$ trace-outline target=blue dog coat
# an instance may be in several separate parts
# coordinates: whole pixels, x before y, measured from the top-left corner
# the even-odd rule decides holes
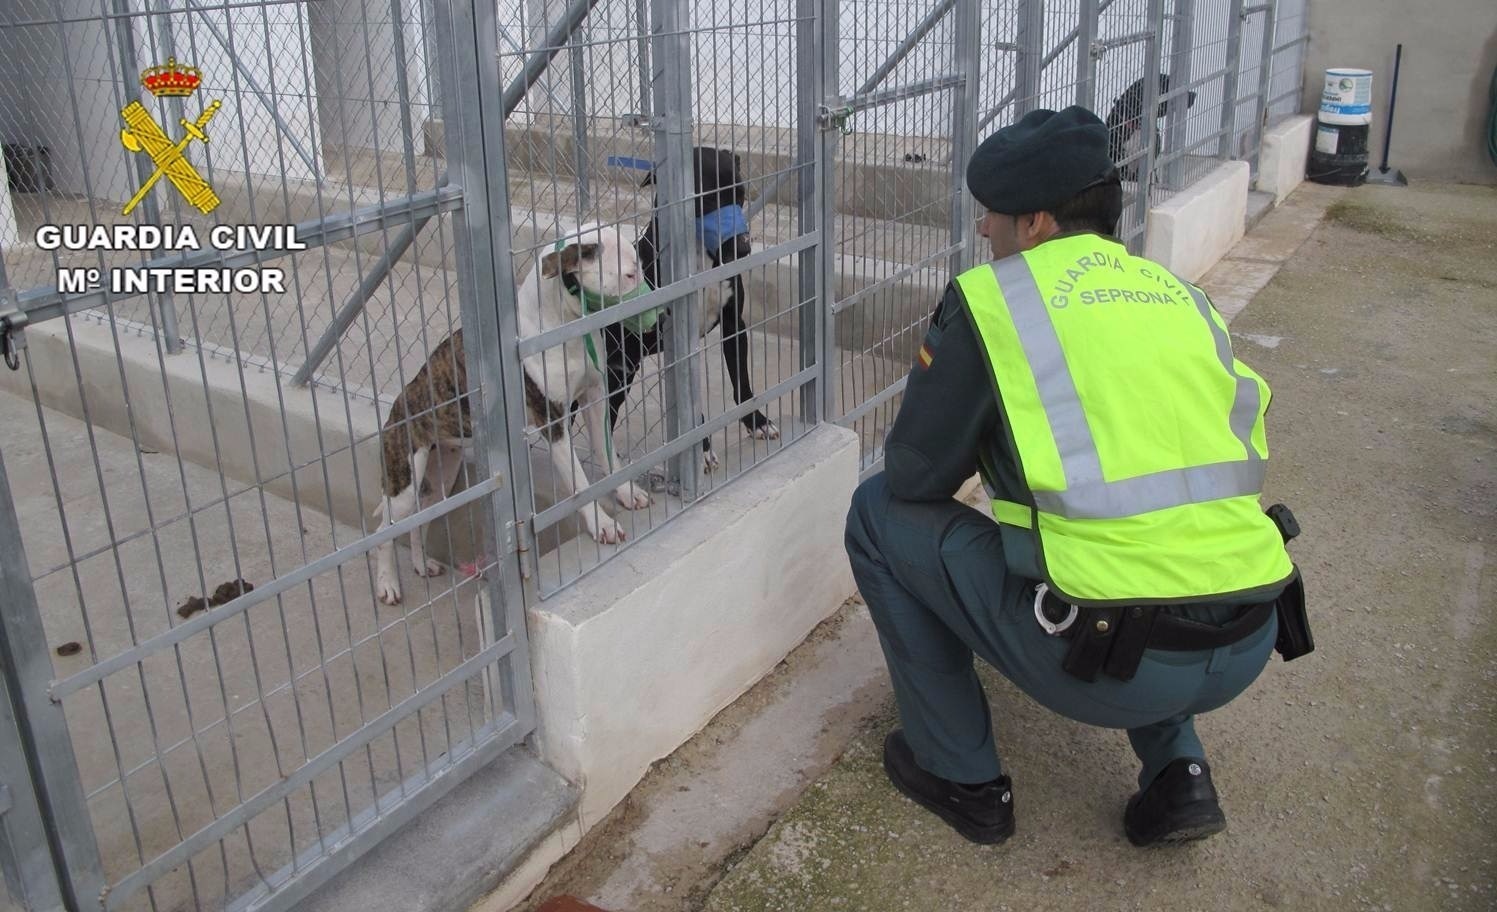
[[[697,219],[697,235],[708,251],[716,251],[727,241],[749,231],[746,215],[742,207],[736,204],[720,208]]]

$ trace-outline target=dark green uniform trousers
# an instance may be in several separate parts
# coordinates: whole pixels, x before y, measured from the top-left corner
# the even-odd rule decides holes
[[[1062,660],[1071,641],[1046,634],[1032,612],[1036,582],[1008,574],[997,524],[990,517],[955,501],[913,502],[893,497],[882,473],[865,481],[854,493],[845,538],[855,578],[878,631],[906,737],[922,769],[963,784],[985,782],[1002,774],[988,704],[973,666],[974,652],[1035,700],[1058,714],[1092,725],[1125,729],[1141,763],[1140,788],[1147,786],[1166,765],[1178,758],[1206,759],[1194,729],[1193,716],[1225,705],[1249,686],[1266,665],[1276,634],[1276,620],[1236,644],[1198,652],[1146,651],[1135,677],[1127,683],[1102,673],[1090,684],[1063,671]],[[1194,619],[1214,624],[1231,620],[1238,608],[1204,607],[1180,610]]]

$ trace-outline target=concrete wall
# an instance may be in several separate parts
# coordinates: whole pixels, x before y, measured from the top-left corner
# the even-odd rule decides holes
[[[1360,67],[1374,71],[1371,155],[1374,165],[1381,157],[1396,44],[1404,46],[1389,165],[1403,170],[1410,179],[1443,179],[1490,184],[1497,183],[1497,170],[1486,154],[1484,141],[1490,82],[1497,63],[1497,5],[1490,0],[1440,0],[1420,7],[1416,14],[1404,0],[1314,0],[1310,5],[1310,41],[1305,74],[1304,112],[1317,112],[1326,67]]]
[[[332,145],[402,152],[406,140],[401,109],[394,27],[389,0],[326,0],[307,5],[311,55],[319,104],[318,117],[324,139]],[[406,88],[411,104],[408,112],[413,125],[411,138],[419,152],[421,139],[415,134],[433,114],[432,101],[436,87],[435,76],[426,67],[426,39],[420,0],[401,0]]]
[[[764,675],[856,589],[842,542],[843,521],[858,475],[858,437],[850,430],[824,424],[729,488],[713,496],[557,596],[529,607],[528,626],[539,723],[537,740],[543,759],[583,790],[579,817],[584,830],[596,824],[629,792],[653,762],[668,755]]]

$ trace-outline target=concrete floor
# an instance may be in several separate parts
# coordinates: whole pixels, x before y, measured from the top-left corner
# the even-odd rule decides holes
[[[1103,908],[1490,909],[1497,901],[1493,806],[1497,793],[1497,634],[1490,553],[1497,503],[1497,381],[1492,308],[1497,281],[1497,190],[1428,185],[1405,189],[1364,188],[1350,192],[1232,324],[1239,355],[1267,377],[1276,395],[1269,419],[1274,457],[1266,499],[1293,504],[1306,534],[1291,547],[1307,578],[1319,650],[1290,666],[1277,661],[1243,698],[1200,722],[1231,827],[1226,835],[1172,851],[1137,852],[1122,838],[1119,818],[1136,769],[1121,733],[1086,728],[1051,716],[991,674],[987,677],[1004,758],[1014,778],[1020,833],[1001,848],[972,847],[890,788],[879,766],[879,744],[893,717],[880,718],[721,883],[703,907],[708,910],[957,908],[990,910]]]
[[[957,909],[1490,909],[1497,901],[1494,801],[1497,790],[1497,633],[1490,548],[1497,511],[1497,392],[1492,304],[1497,287],[1497,190],[1418,184],[1408,189],[1303,187],[1264,219],[1202,282],[1231,322],[1237,354],[1268,378],[1276,397],[1268,417],[1274,457],[1265,502],[1290,502],[1306,531],[1291,548],[1307,577],[1318,650],[1291,665],[1276,660],[1242,699],[1200,721],[1231,828],[1216,839],[1176,849],[1136,851],[1122,838],[1120,815],[1137,773],[1123,733],[1087,728],[1049,715],[993,673],[984,671],[1005,762],[1015,778],[1020,832],[1000,848],[975,848],[892,790],[879,767],[879,746],[896,719],[866,610],[855,604],[649,777],[532,896],[530,906],[569,892],[621,912]]]
[[[66,698],[63,703],[107,876],[116,881],[281,777],[479,651],[474,611],[477,585],[449,575],[422,581],[402,559],[405,605],[381,606],[372,595],[373,564],[357,557],[276,599],[271,599]],[[30,401],[0,393],[6,465],[58,681],[182,623],[181,605],[238,578],[257,586],[359,538],[361,532],[167,454],[136,448],[131,441],[48,409],[39,413]],[[461,742],[495,716],[480,680],[455,687],[436,703],[297,792],[195,858],[193,865],[166,876],[153,894],[160,910],[213,906],[255,880],[255,871],[272,874],[324,834],[379,800],[387,807],[402,780],[445,765]]]

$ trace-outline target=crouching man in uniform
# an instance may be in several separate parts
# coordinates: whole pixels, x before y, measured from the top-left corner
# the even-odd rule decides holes
[[[1233,355],[1226,324],[1201,290],[1153,262],[1130,255],[1114,235],[1122,206],[1118,174],[1108,155],[1108,130],[1093,113],[1074,106],[1061,112],[1038,110],[984,140],[967,167],[967,186],[987,211],[980,226],[995,259],[955,278],[934,314],[884,450],[886,469],[857,488],[848,519],[845,542],[858,585],[878,630],[903,725],[886,739],[883,764],[894,786],[976,843],[1000,843],[1014,832],[1014,789],[1000,762],[987,701],[972,664],[975,653],[1053,712],[1093,725],[1125,729],[1142,768],[1122,818],[1126,836],[1138,846],[1204,837],[1224,829],[1225,821],[1193,717],[1231,702],[1257,678],[1276,646],[1288,659],[1312,650],[1298,573],[1284,546],[1297,530],[1287,510],[1258,504],[1268,457],[1264,420],[1270,397],[1266,382]],[[976,470],[990,495],[992,519],[952,499]]]

